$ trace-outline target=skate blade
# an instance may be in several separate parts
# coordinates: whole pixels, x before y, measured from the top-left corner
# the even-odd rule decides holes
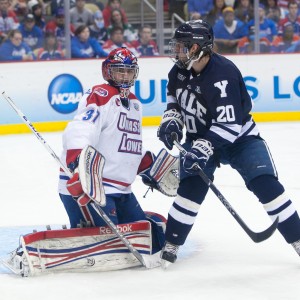
[[[161,266],[160,252],[159,252],[152,255],[142,255],[145,265],[146,268],[149,269],[156,268]]]
[[[166,260],[162,259],[161,260],[161,268],[164,270],[168,269],[170,265],[174,264]]]

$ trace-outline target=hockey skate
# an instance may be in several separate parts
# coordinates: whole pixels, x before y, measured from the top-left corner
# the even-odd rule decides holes
[[[17,249],[11,252],[9,258],[5,259],[1,259],[1,263],[9,269],[14,273],[23,277],[28,277],[30,272],[29,265],[26,257],[21,247],[18,247]]]
[[[300,256],[300,240],[297,241],[291,244],[299,256]]]
[[[168,242],[167,241],[161,253],[161,265],[163,269],[166,269],[170,264],[175,262],[177,258],[177,253],[179,249],[179,246],[177,245],[172,244]]]

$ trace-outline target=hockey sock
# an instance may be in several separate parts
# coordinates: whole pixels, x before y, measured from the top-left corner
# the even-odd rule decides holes
[[[199,176],[194,176],[185,179],[182,181],[178,190],[178,194],[175,199],[173,204],[169,212],[167,225],[166,232],[166,240],[171,243],[177,245],[183,245],[194,223],[201,204],[208,190],[208,187],[202,180]]]
[[[278,229],[288,243],[292,243],[300,239],[300,220],[297,212],[292,202],[286,194],[284,188],[276,178],[272,176],[267,175],[263,175],[252,180],[249,184],[249,186],[253,192],[258,198],[261,203],[263,204],[264,208],[273,221],[279,215],[279,220]]]

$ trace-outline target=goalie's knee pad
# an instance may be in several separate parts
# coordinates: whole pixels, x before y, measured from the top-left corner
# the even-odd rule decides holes
[[[157,213],[151,212],[145,212],[146,218],[151,223],[152,239],[152,252],[153,254],[161,250],[163,247],[165,243],[165,236],[166,222],[167,222],[166,218],[161,215]]]

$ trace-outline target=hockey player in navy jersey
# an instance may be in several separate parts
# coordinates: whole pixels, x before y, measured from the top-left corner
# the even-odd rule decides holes
[[[172,149],[174,134],[179,142],[183,137],[183,128],[186,128],[186,138],[183,146],[187,152],[180,161],[180,181],[175,200],[169,211],[166,232],[166,243],[162,252],[162,262],[165,266],[176,261],[179,246],[183,245],[194,223],[201,205],[208,191],[208,187],[198,174],[199,166],[212,181],[218,164],[228,164],[241,175],[248,189],[255,194],[273,221],[278,215],[279,219],[278,229],[286,241],[293,246],[296,251],[300,256],[300,222],[298,214],[283,186],[278,180],[278,175],[268,147],[261,135],[250,113],[252,106],[251,100],[239,69],[229,60],[213,51],[214,36],[212,28],[207,22],[200,20],[186,22],[178,27],[169,45],[171,57],[175,63],[168,75],[167,96],[167,107],[158,130],[158,136],[168,149]]]

